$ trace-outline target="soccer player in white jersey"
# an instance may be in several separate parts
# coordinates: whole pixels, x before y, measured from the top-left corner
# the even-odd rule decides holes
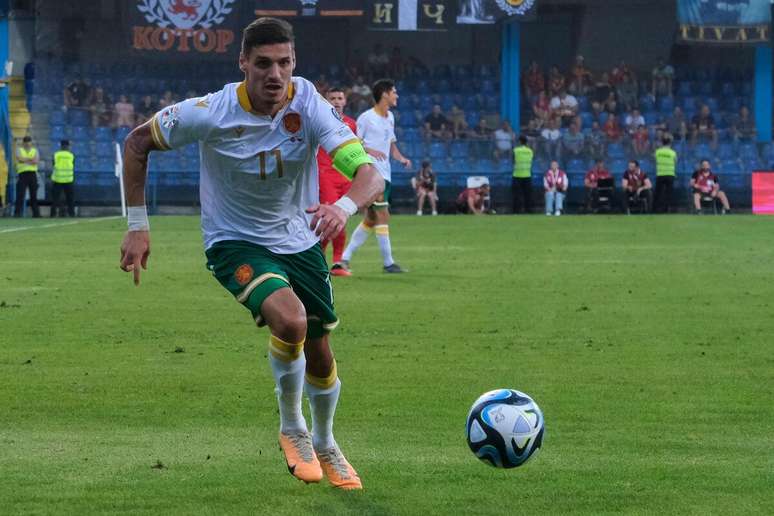
[[[391,173],[389,155],[406,167],[411,169],[411,161],[403,156],[396,145],[395,126],[394,117],[390,109],[397,106],[398,95],[394,82],[388,79],[381,79],[374,84],[372,90],[375,102],[374,107],[361,114],[357,120],[357,132],[368,154],[375,158],[375,166],[385,180],[385,189],[381,196],[369,207],[363,220],[353,233],[349,243],[343,254],[340,266],[348,270],[350,261],[355,251],[366,242],[371,233],[375,233],[383,259],[384,273],[399,273],[406,272],[393,260],[389,232],[389,198],[391,187]]]
[[[261,17],[244,30],[239,65],[246,78],[243,82],[228,84],[220,91],[198,98],[193,98],[165,108],[130,134],[125,143],[124,176],[129,212],[129,228],[121,247],[121,269],[132,272],[138,285],[141,268],[146,268],[150,247],[144,192],[149,151],[174,149],[198,141],[201,155],[200,191],[202,227],[208,267],[219,282],[250,310],[259,327],[267,325],[271,332],[268,357],[275,380],[280,416],[279,440],[290,472],[301,481],[319,482],[324,473],[332,485],[345,489],[361,489],[361,481],[338,447],[331,430],[340,388],[335,361],[328,340],[328,334],[338,323],[328,269],[318,240],[335,236],[358,209],[369,205],[384,190],[384,183],[358,139],[308,80],[291,76],[295,65],[293,28],[285,21]],[[316,154],[320,146],[330,155],[337,170],[354,180],[347,195],[330,205],[319,205]],[[309,397],[312,419],[311,434],[302,413],[302,392]]]

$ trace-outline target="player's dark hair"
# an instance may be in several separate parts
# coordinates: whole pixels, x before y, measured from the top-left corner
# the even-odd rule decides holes
[[[331,87],[330,87],[326,93],[327,96],[327,93],[336,92],[345,93],[345,91],[343,87],[339,85],[335,85]]]
[[[521,145],[526,145],[528,142],[527,136],[521,135],[518,140]]]
[[[375,82],[372,87],[373,96],[376,103],[380,101],[384,93],[388,93],[390,91],[395,87],[395,83],[390,79],[380,79]]]
[[[242,54],[248,55],[251,49],[259,46],[286,43],[294,44],[294,34],[292,26],[286,21],[280,19],[267,17],[262,17],[253,21],[243,30],[242,45]]]

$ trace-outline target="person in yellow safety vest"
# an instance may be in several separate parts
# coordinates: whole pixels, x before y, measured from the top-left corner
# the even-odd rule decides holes
[[[37,175],[39,159],[39,154],[37,149],[32,146],[32,140],[30,136],[25,136],[21,146],[16,148],[16,171],[17,175],[15,208],[14,213],[14,217],[21,217],[23,212],[25,197],[27,190],[29,190],[30,206],[33,213],[33,217],[40,217],[39,207],[37,201],[37,196],[38,182]]]
[[[518,213],[523,205],[524,212],[528,214],[532,212],[532,176],[531,171],[534,154],[531,148],[527,146],[528,141],[525,135],[519,137],[519,145],[513,149],[514,165],[512,183],[512,191],[513,213]]]
[[[75,217],[74,200],[74,164],[75,158],[73,154],[69,149],[70,144],[68,140],[62,140],[60,143],[60,149],[54,154],[53,163],[53,171],[51,177],[53,183],[52,192],[52,198],[51,217],[64,216],[64,208],[61,203],[61,198],[63,194],[67,203],[67,215],[71,217]]]
[[[676,152],[671,148],[672,140],[671,136],[665,136],[662,140],[663,146],[658,148],[654,154],[656,165],[656,187],[653,210],[655,212],[668,213],[672,204],[673,188],[676,172],[678,157]]]

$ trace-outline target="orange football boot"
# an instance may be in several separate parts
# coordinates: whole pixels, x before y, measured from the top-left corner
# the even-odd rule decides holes
[[[357,473],[354,469],[348,462],[338,447],[337,446],[320,451],[316,451],[321,466],[330,483],[335,487],[342,489],[349,490],[362,489],[362,483]]]
[[[280,447],[284,454],[288,469],[291,474],[297,478],[307,483],[314,483],[319,482],[322,478],[323,474],[320,463],[315,454],[312,443],[312,438],[310,432],[296,432],[289,434],[279,433],[279,441]]]

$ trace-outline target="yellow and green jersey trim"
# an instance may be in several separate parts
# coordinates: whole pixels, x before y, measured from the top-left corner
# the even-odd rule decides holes
[[[167,150],[171,150],[171,148],[164,138],[160,125],[158,118],[158,114],[155,114],[151,120],[150,126],[152,139],[157,149],[166,151]]]

